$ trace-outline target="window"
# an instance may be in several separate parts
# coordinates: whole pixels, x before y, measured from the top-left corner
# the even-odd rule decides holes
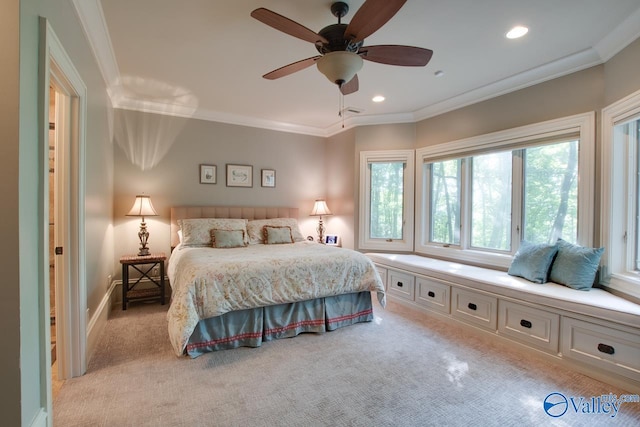
[[[460,206],[461,160],[458,159],[431,163],[429,169],[429,178],[431,183],[430,192],[431,196],[430,213],[430,241],[445,244],[454,245],[458,245],[460,241]]]
[[[507,251],[511,250],[511,202],[512,152],[503,152],[476,156],[472,158],[470,163],[472,167],[471,180],[471,236],[470,247]]]
[[[602,205],[601,240],[605,250],[602,260],[601,282],[614,289],[640,298],[640,225],[639,221],[640,211],[640,91],[608,107],[603,110],[603,119]]]
[[[531,148],[524,150],[524,178],[523,239],[533,243],[551,243],[561,238],[572,243],[576,242],[577,236],[578,214],[578,141],[574,140]]]
[[[536,243],[554,242],[560,237],[573,243],[590,244],[592,240],[593,218],[593,156],[594,114],[585,114],[426,148],[417,150],[417,163],[422,165],[422,176],[417,182],[416,252],[464,261],[507,267],[523,239]]]
[[[414,154],[413,150],[397,150],[395,151],[361,152],[360,159],[360,206],[359,249],[413,251],[413,206]]]

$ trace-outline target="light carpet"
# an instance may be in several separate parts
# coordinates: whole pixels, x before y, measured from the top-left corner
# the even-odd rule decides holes
[[[209,353],[196,359],[176,358],[169,343],[165,316],[167,307],[154,304],[132,304],[127,311],[114,310],[84,376],[66,381],[54,403],[54,426],[441,426],[640,426],[640,403],[623,403],[617,415],[583,413],[584,406],[576,413],[571,404],[564,415],[553,419],[543,410],[543,400],[555,391],[577,402],[612,393],[621,396],[625,391],[547,362],[523,349],[497,342],[474,332],[390,302],[386,310],[375,305],[376,321],[351,326],[324,334],[304,334],[297,337],[264,343],[260,348],[242,348]]]

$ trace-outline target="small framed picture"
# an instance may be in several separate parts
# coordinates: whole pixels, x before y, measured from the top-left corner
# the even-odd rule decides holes
[[[253,166],[248,165],[244,165],[226,164],[226,185],[229,187],[252,187],[253,185],[252,181],[253,177]]]
[[[262,169],[261,174],[261,183],[262,187],[275,187],[276,185],[275,181],[276,177],[276,171],[271,169]]]
[[[337,235],[325,235],[324,242],[326,245],[335,246],[339,246],[339,236]]]
[[[217,180],[217,169],[215,165],[200,164],[200,184],[216,184]]]

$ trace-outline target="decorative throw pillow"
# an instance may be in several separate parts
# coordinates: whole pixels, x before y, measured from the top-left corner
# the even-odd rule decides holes
[[[244,230],[224,230],[214,229],[210,231],[211,235],[212,245],[215,248],[231,248],[244,247],[246,246],[245,239],[245,234]]]
[[[574,289],[583,290],[588,290],[592,287],[599,264],[604,248],[588,248],[572,244],[561,239],[558,239],[558,253],[552,265],[550,273],[550,280],[557,283],[565,285]]]
[[[544,283],[548,281],[549,269],[558,250],[557,244],[552,245],[546,244],[533,244],[526,241],[522,241],[520,247],[516,253],[508,270],[508,274],[524,278],[535,283]]]
[[[265,244],[281,244],[292,243],[294,242],[292,232],[290,226],[264,226],[264,240]]]
[[[267,226],[275,227],[282,226],[286,226],[290,227],[294,242],[300,242],[305,240],[305,239],[299,229],[297,219],[293,218],[272,218],[274,219],[252,220],[247,223],[247,228],[249,239],[249,244],[261,244],[265,243],[264,238],[264,227]]]
[[[185,219],[178,221],[183,235],[182,245],[185,247],[193,247],[212,246],[211,235],[211,230],[215,229],[222,230],[245,230],[245,243],[248,243],[246,232],[247,219],[207,218],[196,218],[194,219]]]

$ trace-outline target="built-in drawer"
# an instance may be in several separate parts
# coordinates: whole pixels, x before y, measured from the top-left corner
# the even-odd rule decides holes
[[[561,350],[564,357],[575,359],[622,375],[640,382],[640,335],[616,329],[605,322],[599,325],[563,316],[562,323],[562,337]]]
[[[415,301],[419,304],[427,308],[440,312],[448,314],[450,313],[450,285],[432,278],[428,278],[417,276],[416,279],[416,288]]]
[[[414,300],[415,288],[414,276],[393,270],[388,270],[387,275],[387,290],[389,294],[397,297],[412,301]]]
[[[497,298],[491,296],[453,287],[451,290],[451,313],[453,317],[495,332],[497,323]]]
[[[383,283],[385,287],[385,291],[387,288],[387,272],[388,272],[387,268],[376,265],[376,269],[378,272]]]
[[[552,353],[558,353],[559,343],[560,315],[535,308],[508,301],[499,300],[498,327],[498,331],[502,334]]]

